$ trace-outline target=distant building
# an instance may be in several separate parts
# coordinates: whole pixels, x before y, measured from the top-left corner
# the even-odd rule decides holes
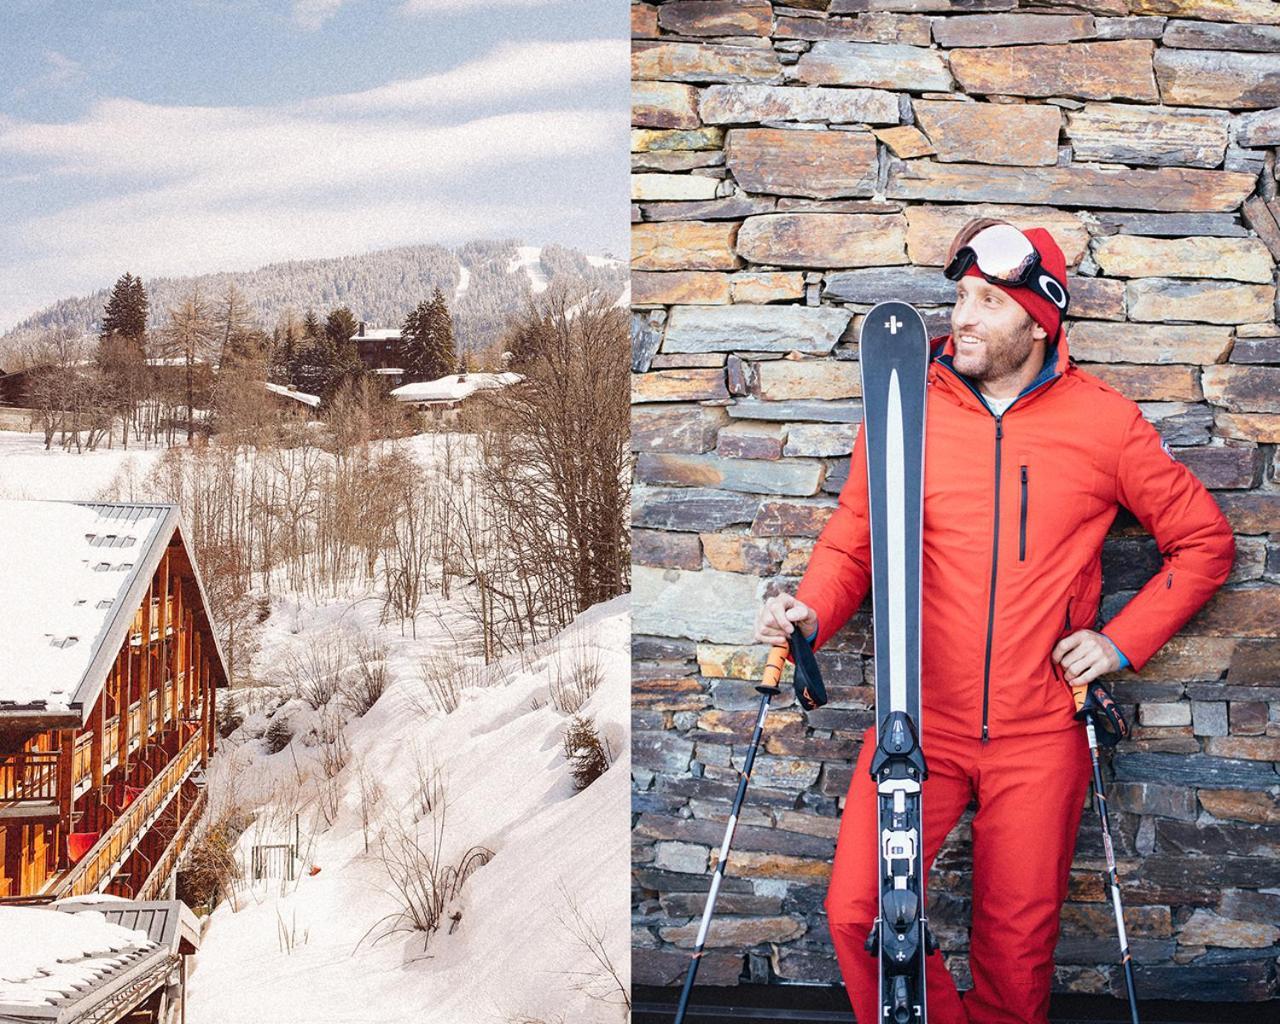
[[[359,357],[366,368],[373,370],[385,368],[398,368],[403,365],[400,349],[401,330],[391,328],[369,328],[364,321],[359,321],[357,332],[351,340],[356,344]]]
[[[0,867],[0,899],[50,899],[103,892],[132,899],[154,899],[171,893],[178,862],[205,809],[204,769],[215,746],[215,690],[228,684],[224,659],[210,619],[206,595],[175,506],[169,505],[0,500],[0,536],[6,538],[5,572],[0,573]]]
[[[319,396],[299,391],[291,386],[265,382],[263,386],[268,392],[282,400],[286,408],[297,409],[300,405],[314,412],[320,408],[322,400]]]
[[[495,391],[520,382],[523,378],[520,374],[505,372],[501,373],[464,373],[452,374],[432,381],[407,384],[391,390],[391,397],[402,403],[410,404],[428,413],[436,420],[452,421],[470,400],[481,393]]]

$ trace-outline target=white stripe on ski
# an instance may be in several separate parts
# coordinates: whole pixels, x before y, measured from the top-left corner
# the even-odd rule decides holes
[[[905,616],[906,606],[905,494],[904,465],[904,424],[898,372],[895,367],[890,374],[885,439],[886,538],[887,546],[890,711],[907,711],[907,698]]]

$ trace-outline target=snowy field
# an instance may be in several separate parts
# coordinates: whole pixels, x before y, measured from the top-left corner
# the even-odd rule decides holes
[[[46,452],[42,434],[0,430],[0,498],[23,499],[92,500],[109,493],[114,484],[127,479],[143,480],[159,460],[165,449],[131,447],[127,450],[119,447],[82,453],[64,451],[55,444],[54,449]]]
[[[211,914],[189,981],[188,1024],[360,1024],[364,1022],[613,1022],[627,1019],[621,992],[629,985],[628,834],[629,613],[625,597],[591,609],[554,640],[489,666],[462,664],[458,707],[447,715],[430,700],[422,664],[456,656],[457,639],[469,635],[464,587],[444,603],[437,594],[417,621],[416,640],[395,622],[379,624],[380,594],[356,591],[321,603],[277,589],[268,605],[251,671],[260,686],[236,694],[249,708],[243,724],[220,747],[211,767],[209,789],[213,814],[233,805],[257,812],[236,846],[246,880]],[[45,452],[40,435],[0,431],[0,497],[62,499],[142,498],[162,451]],[[455,864],[474,846],[488,852],[444,909],[445,924],[432,934],[406,928],[385,853],[395,836],[412,836],[442,863]],[[363,716],[335,700],[318,710],[291,694],[290,675],[310,652],[334,644],[349,652],[362,642],[377,647],[389,685]],[[599,683],[576,714],[592,720],[614,761],[586,790],[575,790],[563,738],[571,719],[558,685],[584,673]],[[296,880],[248,878],[253,845],[292,841],[297,836]],[[431,459],[435,440],[423,436],[407,443],[416,458]],[[287,745],[271,754],[272,725]]]

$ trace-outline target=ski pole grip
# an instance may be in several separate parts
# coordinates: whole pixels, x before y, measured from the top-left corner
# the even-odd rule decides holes
[[[775,646],[771,648],[762,681],[763,686],[773,688],[779,687],[782,675],[788,657],[788,646]]]
[[[1077,714],[1083,709],[1086,699],[1088,688],[1087,684],[1079,684],[1071,687],[1076,710]]]

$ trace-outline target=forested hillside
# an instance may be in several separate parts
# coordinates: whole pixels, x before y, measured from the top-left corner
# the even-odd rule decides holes
[[[276,263],[255,270],[144,280],[151,307],[151,328],[165,326],[169,310],[196,287],[209,298],[222,294],[232,282],[244,294],[252,319],[269,330],[288,309],[300,315],[313,308],[322,318],[327,310],[345,305],[370,326],[399,327],[407,313],[439,287],[447,299],[453,319],[456,342],[460,351],[481,347],[495,335],[507,315],[522,306],[529,295],[560,279],[576,280],[621,295],[627,278],[624,264],[559,246],[525,247],[515,240],[475,241],[453,248],[431,245],[413,246],[344,257]],[[96,334],[111,283],[104,281],[104,287],[91,295],[65,299],[30,317],[0,337],[0,351],[28,336],[57,327]],[[120,272],[138,269],[121,266]]]

